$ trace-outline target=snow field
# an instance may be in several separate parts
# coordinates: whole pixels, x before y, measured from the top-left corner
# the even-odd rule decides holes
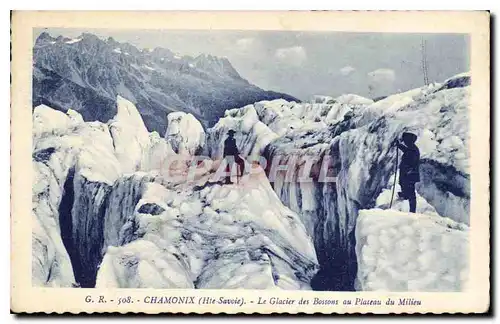
[[[415,214],[390,210],[373,209],[369,210],[361,210],[358,216],[356,232],[358,268],[358,273],[356,282],[359,290],[390,291],[461,291],[466,289],[468,274],[468,228],[464,225],[443,217],[420,214]]]

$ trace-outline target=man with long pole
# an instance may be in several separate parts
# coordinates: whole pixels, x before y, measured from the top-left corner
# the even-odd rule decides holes
[[[416,213],[416,201],[415,184],[420,181],[419,171],[420,157],[420,153],[418,148],[415,144],[417,137],[414,133],[406,132],[402,134],[402,143],[397,139],[393,142],[403,153],[399,167],[399,181],[401,188],[401,192],[398,193],[398,197],[402,199],[409,200],[409,212]],[[392,204],[392,197],[391,199],[391,206]],[[394,188],[393,193],[394,195]]]

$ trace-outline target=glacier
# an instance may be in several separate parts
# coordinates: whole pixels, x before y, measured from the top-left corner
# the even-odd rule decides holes
[[[470,92],[470,75],[465,73],[444,81],[390,96],[376,101],[349,93],[335,98],[324,96],[309,104],[281,99],[260,102],[227,110],[213,127],[206,129],[194,114],[175,111],[167,115],[164,135],[149,131],[140,113],[132,102],[119,95],[116,99],[116,114],[107,121],[87,121],[75,110],[60,111],[41,104],[33,111],[33,284],[37,286],[68,287],[173,288],[218,288],[421,291],[436,290],[456,291],[466,288],[470,190],[468,109]],[[421,153],[421,181],[417,185],[417,214],[409,214],[407,202],[395,199],[391,207],[392,184],[398,182],[394,170],[397,150],[390,143],[404,131],[416,132]],[[224,185],[217,169],[222,159],[223,143],[230,129],[236,131],[235,138],[241,154],[251,166],[250,173],[235,185]],[[461,251],[455,256],[448,255],[450,244]],[[438,264],[428,264],[435,255],[443,260]],[[406,259],[409,250],[416,260]],[[214,59],[206,56],[199,64]],[[401,228],[394,236],[393,227]]]
[[[126,212],[112,210],[107,213],[105,221],[105,245],[107,249],[98,273],[96,287],[143,288],[197,288],[300,289],[310,289],[309,283],[318,267],[313,245],[297,215],[281,204],[278,198],[263,175],[264,179],[256,178],[252,180],[255,185],[251,191],[246,187],[207,184],[206,179],[199,179],[201,184],[187,188],[178,188],[156,182],[146,183],[141,196],[134,209]],[[119,217],[125,215],[129,216],[118,223]],[[258,207],[253,204],[257,200],[262,202]],[[115,223],[111,226],[106,225],[108,221]],[[123,208],[111,203],[117,209]]]
[[[180,154],[195,155],[203,151],[205,144],[205,132],[201,123],[190,113],[178,112],[173,112],[167,115],[167,129],[164,137],[170,145],[175,153]]]
[[[421,149],[421,182],[416,185],[420,201],[432,206],[432,211],[443,217],[468,225],[470,197],[468,100],[470,96],[470,75],[466,73],[453,77],[441,84],[433,84],[390,96],[376,102],[359,96],[345,95],[331,99],[326,103],[298,103],[282,100],[264,101],[238,109],[226,111],[226,116],[207,132],[210,143],[222,143],[227,129],[238,127],[235,137],[242,153],[250,159],[258,152],[273,163],[288,164],[290,170],[275,174],[271,181],[274,189],[284,204],[299,214],[314,242],[319,263],[323,266],[312,284],[322,287],[329,286],[335,290],[355,290],[354,283],[358,268],[355,231],[359,210],[374,208],[378,196],[387,188],[394,173],[396,150],[390,146],[392,142],[403,131],[413,131],[419,138],[416,144]],[[326,166],[326,173],[336,178],[334,182],[326,182],[314,177],[313,182],[289,181],[299,178],[306,164],[310,160],[310,169],[314,171]],[[219,150],[212,144],[211,157],[217,157]]]
[[[194,182],[172,181],[161,160],[179,157],[172,147],[183,147],[184,156],[194,153],[202,143],[203,129],[192,127],[198,125],[189,115],[176,115],[169,117],[180,123],[170,125],[179,132],[168,131],[164,139],[156,132],[148,133],[134,105],[124,98],[117,97],[117,114],[107,122],[85,122],[76,111],[61,112],[42,105],[34,109],[33,146],[33,216],[35,223],[33,230],[33,285],[38,286],[72,287],[226,288],[283,289],[311,289],[309,283],[318,268],[314,247],[297,214],[281,204],[262,171],[253,175],[247,186],[223,185],[221,181],[212,182],[213,170],[201,168]],[[186,171],[184,163],[174,166],[181,173]],[[252,203],[256,198],[266,203],[258,206]],[[182,127],[186,118],[190,128]]]

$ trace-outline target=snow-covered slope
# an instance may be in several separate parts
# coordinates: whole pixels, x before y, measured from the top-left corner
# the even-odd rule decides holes
[[[469,227],[463,223],[456,222],[447,217],[440,216],[433,207],[424,198],[417,194],[417,207],[416,214],[409,213],[408,202],[395,199],[390,211],[392,189],[389,185],[379,196],[376,201],[376,208],[367,210],[360,210],[356,226],[356,252],[358,268],[356,282],[356,290],[415,291],[463,291],[467,286],[468,273]],[[397,183],[396,192],[400,191],[400,187]],[[393,183],[393,176],[388,183]]]
[[[297,100],[289,95],[261,89],[241,77],[227,59],[203,54],[197,57],[179,56],[167,49],[141,50],[128,43],[120,43],[111,38],[104,40],[87,32],[72,40],[62,37],[54,38],[44,31],[35,41],[33,53],[33,107],[43,104],[62,111],[73,109],[79,112],[85,120],[106,122],[116,114],[116,96],[121,96],[137,105],[148,130],[164,134],[166,129],[165,115],[176,110],[194,114],[204,125],[213,125],[227,108],[238,107],[261,100],[283,98],[290,100]]]
[[[360,210],[357,220],[356,235],[357,246],[356,250],[358,269],[356,281],[357,290],[372,291],[462,291],[467,288],[468,270],[468,250],[469,244],[468,227],[444,217],[377,209]]]

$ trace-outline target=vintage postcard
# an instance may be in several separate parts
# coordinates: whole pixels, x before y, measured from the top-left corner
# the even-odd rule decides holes
[[[489,12],[48,12],[12,12],[12,87],[11,308],[13,312],[227,313],[304,313],[347,314],[347,313],[485,313],[490,308],[489,181],[490,137]]]

